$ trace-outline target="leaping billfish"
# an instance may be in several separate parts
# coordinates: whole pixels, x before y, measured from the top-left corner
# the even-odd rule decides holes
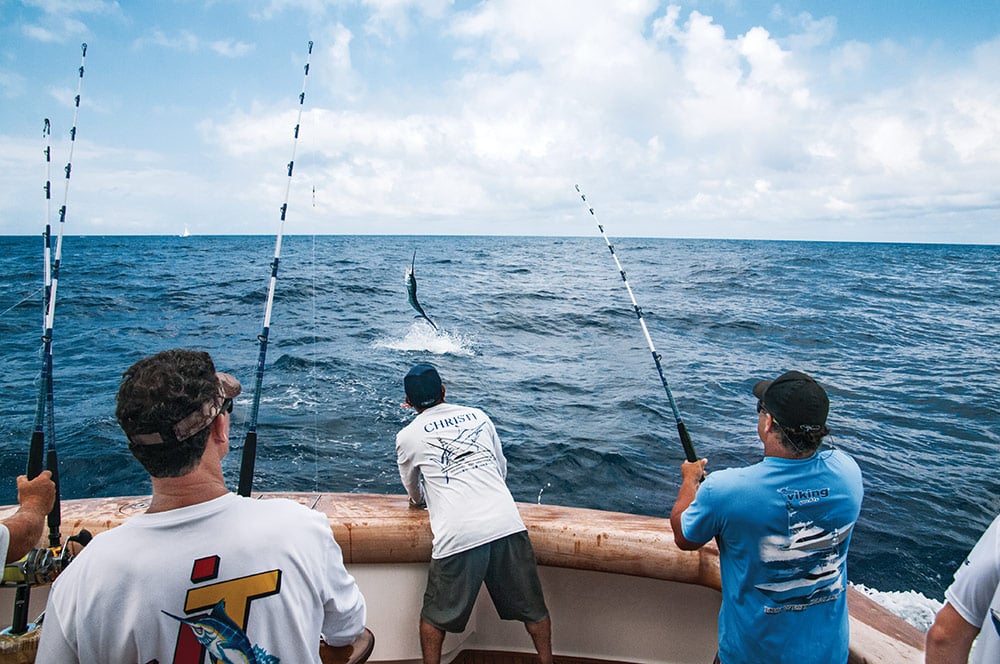
[[[411,262],[411,266],[407,267],[405,280],[407,291],[409,304],[436,330],[438,329],[436,324],[429,318],[421,306],[417,298],[417,283],[414,272],[415,258],[415,250]]]

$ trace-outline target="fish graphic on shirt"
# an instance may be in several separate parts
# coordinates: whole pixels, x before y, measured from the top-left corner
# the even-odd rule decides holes
[[[193,618],[182,618],[164,611],[163,613],[189,626],[198,642],[206,649],[214,661],[221,664],[279,664],[280,660],[277,656],[271,655],[257,645],[252,644],[244,631],[225,613],[225,600],[220,600],[213,608],[209,615]]]

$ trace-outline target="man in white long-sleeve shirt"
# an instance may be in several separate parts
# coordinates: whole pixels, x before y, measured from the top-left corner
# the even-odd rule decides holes
[[[223,477],[222,460],[229,450],[229,412],[242,387],[232,375],[217,372],[208,353],[173,349],[135,363],[123,376],[117,399],[117,418],[129,441],[129,448],[151,476],[153,494],[147,511],[96,537],[56,580],[50,593],[36,663],[43,664],[118,662],[201,664],[207,651],[213,661],[242,661],[320,664],[320,639],[332,646],[347,646],[363,633],[367,607],[354,579],[345,569],[341,552],[325,516],[288,499],[257,500],[229,493]]]
[[[445,633],[464,631],[480,588],[484,581],[501,619],[523,621],[543,664],[552,664],[551,624],[537,573],[537,565],[525,526],[505,482],[507,467],[495,427],[483,410],[445,403],[445,389],[437,370],[430,364],[417,364],[404,378],[406,402],[418,412],[414,420],[397,434],[396,445],[399,474],[413,506],[428,508],[433,539],[431,560],[420,623],[420,635],[424,664],[439,664]]]

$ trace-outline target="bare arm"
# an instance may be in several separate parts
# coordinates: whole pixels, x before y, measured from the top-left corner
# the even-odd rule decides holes
[[[704,469],[708,459],[701,459],[695,462],[684,462],[681,467],[682,482],[672,509],[670,519],[675,541],[678,547],[684,550],[696,550],[705,544],[692,542],[684,537],[681,525],[681,515],[694,500],[701,482],[705,475]]]
[[[980,631],[977,627],[969,623],[953,608],[951,604],[946,602],[937,615],[933,624],[927,632],[925,647],[925,664],[966,664],[973,641]]]
[[[55,498],[55,485],[51,478],[51,471],[45,470],[30,482],[25,475],[17,477],[18,500],[19,510],[3,522],[11,535],[5,563],[18,560],[28,553],[37,543],[43,534],[46,516],[52,508]]]

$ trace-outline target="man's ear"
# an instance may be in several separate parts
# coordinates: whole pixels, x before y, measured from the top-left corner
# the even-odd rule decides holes
[[[229,433],[230,417],[224,417],[220,415],[213,419],[210,426],[210,436],[217,441],[229,442]]]

